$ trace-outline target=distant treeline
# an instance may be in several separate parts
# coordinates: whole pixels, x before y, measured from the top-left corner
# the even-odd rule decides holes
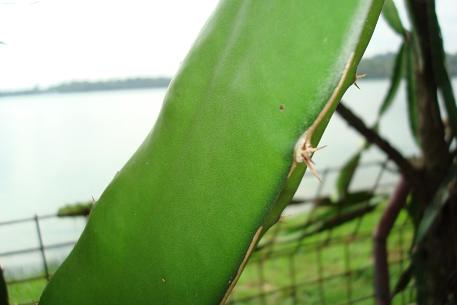
[[[60,84],[46,88],[35,88],[27,90],[13,91],[6,91],[0,92],[0,97],[9,96],[26,95],[52,93],[70,93],[85,92],[102,91],[121,90],[136,89],[163,88],[168,86],[171,78],[161,77],[159,78],[135,78],[99,81],[76,81]],[[358,72],[366,74],[368,79],[378,79],[389,78],[391,73],[395,58],[395,53],[384,53],[386,54],[377,55],[369,58],[363,59],[358,68]],[[449,71],[452,77],[457,77],[457,53],[451,55],[447,55],[447,60]]]
[[[43,89],[39,88],[35,88],[27,90],[13,91],[8,91],[0,92],[0,97],[5,96],[27,95],[51,93],[69,93],[86,92],[101,91],[124,90],[135,89],[158,88],[163,88],[168,86],[170,82],[170,78],[161,77],[159,78],[137,78],[123,79],[100,81],[77,81],[60,84]]]
[[[358,72],[361,73],[367,74],[367,78],[379,78],[389,78],[392,70],[395,59],[396,53],[386,53],[363,59],[358,68]],[[448,70],[452,77],[457,77],[457,53],[453,54],[447,54],[447,60]]]

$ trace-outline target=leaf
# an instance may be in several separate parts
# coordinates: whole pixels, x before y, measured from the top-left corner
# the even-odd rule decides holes
[[[448,184],[456,177],[457,173],[457,166],[453,165],[450,170],[439,187],[430,205],[426,209],[417,229],[416,237],[414,244],[418,245],[421,243],[440,214],[441,211],[444,206],[449,198],[449,191]]]
[[[293,168],[294,148],[299,139],[309,140],[316,147],[341,97],[354,80],[357,66],[371,36],[383,5],[383,0],[319,1],[304,0],[294,1],[272,0],[268,1],[222,0],[207,23],[168,89],[160,115],[153,129],[140,147],[102,194],[91,213],[85,229],[74,249],[52,278],[41,298],[39,305],[159,304],[164,305],[196,304],[201,305],[224,304],[253,249],[267,229],[276,222],[296,191],[305,171],[303,163]]]
[[[359,148],[349,160],[343,165],[338,174],[336,181],[336,200],[341,200],[345,198],[349,191],[350,183],[351,183],[361,159],[363,152],[371,147],[371,143],[367,141],[364,141],[363,145]],[[375,130],[377,130],[379,126],[378,121],[372,128]]]
[[[444,101],[447,114],[448,118],[454,137],[457,137],[457,108],[454,93],[451,82],[449,76],[447,72],[443,72],[443,73],[439,79],[439,87]]]
[[[364,204],[367,202],[372,200],[377,197],[383,197],[376,194],[371,190],[367,191],[368,190],[364,190],[362,191],[358,191],[352,192],[347,194],[344,200],[336,201],[333,205],[339,206],[343,206],[349,208],[360,204]]]
[[[404,73],[405,68],[406,47],[404,42],[397,53],[388,91],[378,111],[378,117],[373,127],[376,131],[379,127],[379,121],[384,114],[390,107],[398,91],[399,86]],[[343,198],[347,193],[356,170],[361,160],[362,153],[370,147],[371,147],[371,143],[365,141],[363,145],[342,167],[338,175],[336,182],[336,198],[339,199]]]
[[[317,227],[322,229],[323,224],[334,219],[343,214],[352,212],[359,209],[362,209],[368,206],[377,206],[380,202],[381,196],[378,196],[371,191],[358,191],[356,192],[348,193],[345,198],[336,201],[330,197],[323,197],[316,201],[313,210],[312,216],[306,223],[291,227],[288,230],[289,233],[314,231]]]
[[[319,228],[315,230],[310,232],[306,232],[305,235],[308,236],[321,232],[325,231],[330,230],[364,216],[369,213],[373,212],[375,210],[375,206],[371,205],[366,205],[357,209],[335,215],[335,216],[325,220],[319,227]]]
[[[320,207],[351,207],[358,204],[367,202],[372,199],[376,195],[371,191],[361,190],[363,191],[358,191],[347,193],[343,198],[339,199],[334,199],[330,197],[324,197],[319,199],[315,202],[315,206],[319,208]]]
[[[431,30],[437,35],[430,35],[431,39],[432,39],[431,48],[433,56],[433,64],[435,77],[438,86],[443,98],[448,118],[454,137],[457,137],[457,106],[452,85],[446,65],[446,56],[443,45],[441,31],[436,13],[430,4],[428,12]]]
[[[84,216],[88,216],[93,207],[94,202],[82,202],[84,203],[79,203],[67,205],[59,209],[57,215],[59,217],[69,217]]]
[[[374,201],[367,204],[367,200],[365,200],[349,207],[344,205],[340,208],[334,207],[328,209],[325,213],[320,215],[315,219],[308,223],[304,226],[298,226],[288,229],[289,233],[294,233],[297,231],[301,232],[302,238],[308,237],[318,233],[333,229],[339,226],[343,225],[356,219],[361,218],[375,210],[378,204],[378,203]],[[372,197],[374,196],[372,193]]]
[[[343,199],[348,193],[350,184],[353,178],[360,161],[363,149],[356,152],[345,164],[340,170],[336,182],[336,199],[339,200]]]
[[[417,144],[420,145],[420,140],[418,130],[418,124],[419,120],[418,115],[418,109],[417,88],[415,70],[416,61],[416,57],[413,44],[406,44],[406,70],[407,92],[407,101],[408,117],[408,121],[411,133]]]
[[[405,67],[405,63],[406,51],[405,43],[402,44],[397,54],[394,65],[392,75],[391,73],[390,85],[387,94],[384,99],[379,110],[378,115],[378,120],[382,117],[385,112],[389,109],[398,91],[399,86],[402,78],[404,74]]]
[[[387,23],[391,28],[393,31],[402,36],[404,36],[406,31],[402,23],[397,9],[393,0],[386,0],[383,9],[382,14]]]

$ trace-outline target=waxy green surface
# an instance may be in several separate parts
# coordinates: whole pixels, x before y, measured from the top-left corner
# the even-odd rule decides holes
[[[354,81],[356,66],[370,38],[383,4],[382,0],[226,0],[221,2],[194,45],[169,89],[158,121],[142,145],[114,179],[101,196],[77,245],[50,282],[40,301],[40,305],[152,305],[220,304],[234,279],[256,232],[264,231],[276,220],[296,189],[306,167],[300,165],[288,176],[293,160],[294,146],[300,136],[310,127],[329,100],[333,103],[313,135],[312,142],[316,145],[334,108],[344,92]]]

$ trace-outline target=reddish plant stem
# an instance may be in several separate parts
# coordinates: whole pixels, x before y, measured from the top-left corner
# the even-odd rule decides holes
[[[391,301],[391,297],[389,281],[388,254],[387,251],[387,239],[401,210],[404,206],[408,195],[411,189],[410,185],[402,175],[400,180],[383,214],[381,219],[376,228],[373,235],[374,249],[375,278],[374,283],[376,303],[378,305],[390,305]]]

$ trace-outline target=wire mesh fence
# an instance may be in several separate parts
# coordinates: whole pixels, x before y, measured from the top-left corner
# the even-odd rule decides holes
[[[289,206],[281,220],[264,236],[250,259],[229,300],[229,304],[254,304],[258,305],[281,304],[373,304],[374,293],[373,288],[372,231],[382,208],[374,208],[370,199],[362,203],[362,212],[366,207],[366,213],[352,218],[338,217],[338,221],[330,219],[330,224],[316,226],[313,222],[316,216],[311,206],[331,193],[338,168],[328,168],[321,172],[322,181],[313,188],[306,187],[307,181],[315,179],[306,175],[303,181],[304,188],[313,192],[298,194],[298,198]],[[62,219],[55,215],[35,216],[29,218],[0,222],[0,231],[7,228],[6,235],[14,236],[13,244],[25,246],[13,246],[0,253],[0,258],[7,280],[11,299],[18,304],[33,304],[59,264],[72,248],[85,223],[85,218]],[[379,196],[390,193],[398,177],[396,171],[387,161],[362,164],[355,182],[353,189],[368,191]],[[392,286],[407,267],[409,247],[412,236],[412,228],[405,215],[399,219],[389,239],[389,258]],[[408,304],[414,299],[414,290],[412,285],[394,298],[394,304]],[[20,227],[28,227],[28,240],[34,240],[26,245],[17,237],[27,229],[16,230]],[[72,234],[66,234],[65,240],[54,238],[69,226],[73,227]],[[51,231],[46,229],[51,224],[57,225],[58,230]]]
[[[373,286],[373,265],[371,248],[372,240],[370,231],[360,230],[357,235],[353,235],[348,227],[330,238],[325,233],[315,237],[311,240],[306,239],[302,240],[298,239],[285,241],[278,240],[268,248],[260,248],[254,253],[233,293],[230,304],[342,304],[373,304],[374,291]],[[408,249],[412,234],[411,226],[406,222],[393,229],[389,247],[390,251],[389,261],[393,287],[408,262]],[[414,298],[413,286],[410,287],[395,298],[394,304],[406,304],[411,302]],[[287,233],[288,223],[284,222],[279,225],[284,227],[277,229]]]

